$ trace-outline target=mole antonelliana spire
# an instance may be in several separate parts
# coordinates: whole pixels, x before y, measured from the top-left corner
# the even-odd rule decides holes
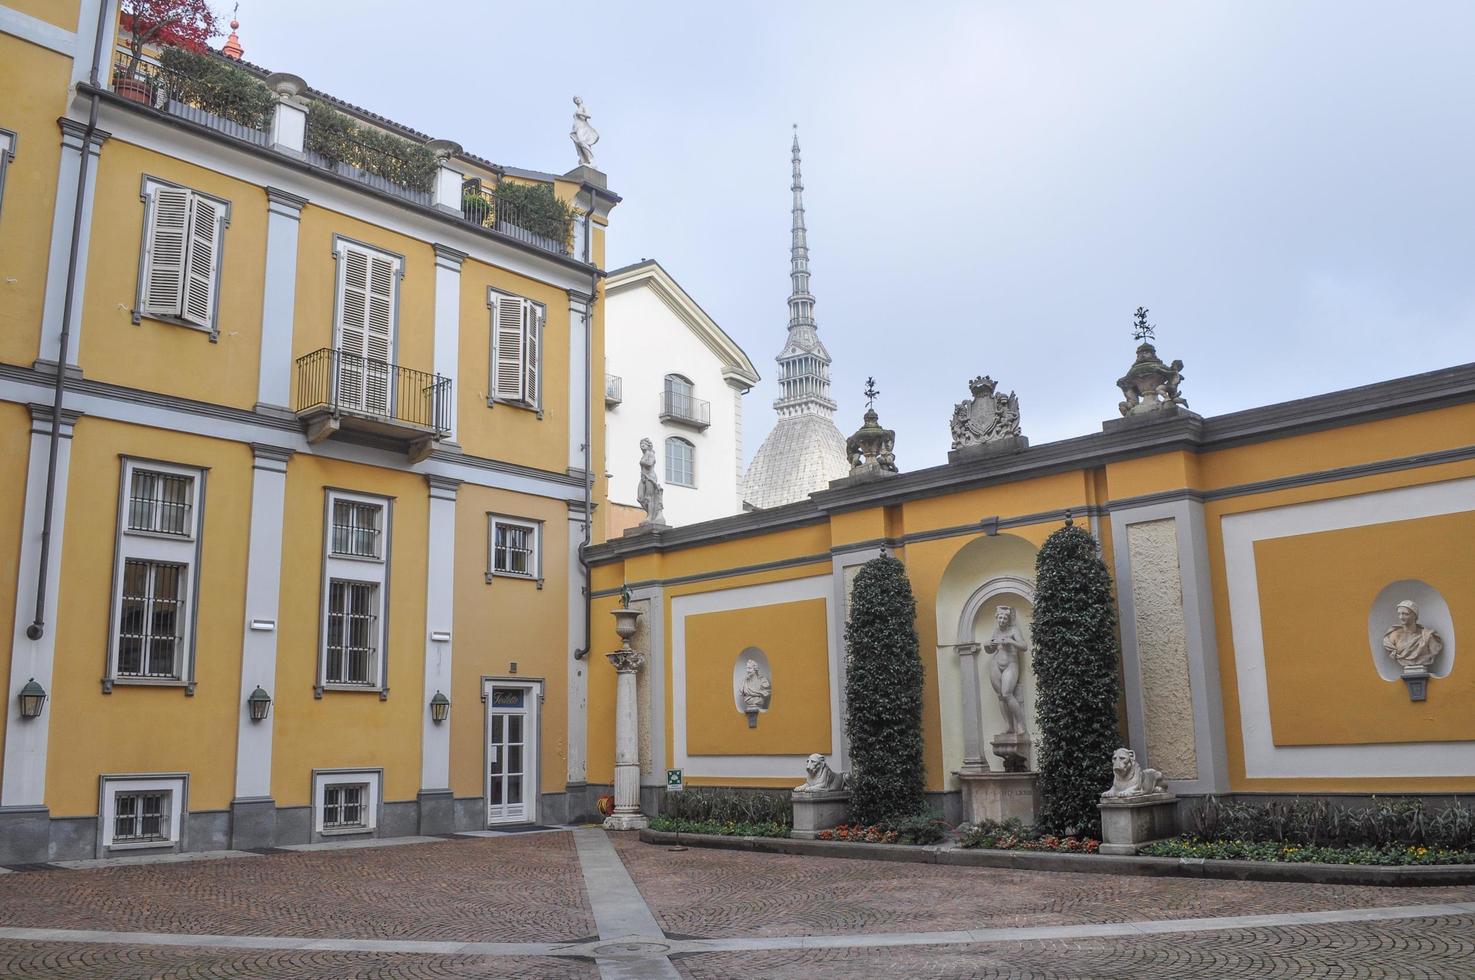
[[[849,473],[844,439],[832,419],[837,406],[830,396],[830,356],[819,339],[814,314],[815,299],[810,290],[809,252],[802,194],[801,158],[796,125],[792,148],[792,172],[791,293],[788,300],[789,314],[786,343],[776,359],[779,366],[780,395],[773,404],[779,419],[753,459],[744,482],[744,500],[754,508],[768,508],[803,499]]]

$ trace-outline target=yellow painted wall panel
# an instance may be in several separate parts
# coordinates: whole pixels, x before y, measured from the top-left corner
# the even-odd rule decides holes
[[[425,602],[427,559],[428,486],[422,476],[299,453],[288,462],[274,714],[272,792],[279,806],[304,806],[310,802],[311,773],[314,768],[383,767],[385,801],[414,800],[420,787],[421,731],[424,710]],[[393,497],[389,577],[388,700],[368,691],[326,691],[320,699],[314,698],[319,647],[326,487]]]
[[[264,189],[113,138],[105,144],[99,160],[79,360],[85,374],[92,379],[241,408],[250,408],[256,403],[265,265],[267,201]],[[213,343],[204,331],[147,317],[131,322],[137,295],[146,207],[140,193],[145,174],[230,201],[230,221],[223,238],[218,299],[219,340]]]
[[[6,93],[0,108],[0,127],[18,134],[15,154],[6,171],[3,197],[0,201],[0,362],[29,366],[39,357],[54,361],[57,351],[39,352],[40,329],[61,147],[57,119],[65,109],[71,61],[65,56],[0,33],[0,92]],[[32,5],[50,9],[47,0],[32,0]],[[75,9],[71,10],[71,27],[75,27]]]
[[[1186,487],[1192,488],[1197,486],[1199,475],[1198,457],[1193,453],[1185,451],[1175,451],[1109,463],[1105,468],[1109,499],[1119,500]]]
[[[822,598],[685,617],[685,646],[688,752],[694,755],[805,755],[812,752],[830,753],[830,700],[827,604]],[[746,716],[736,708],[733,693],[734,662],[743,659],[752,646],[762,651],[770,666],[773,694],[767,711],[759,714],[757,727],[749,729]]]
[[[33,17],[69,31],[76,31],[79,23],[79,0],[6,0],[6,6]]]
[[[55,614],[56,658],[51,701],[46,795],[53,817],[96,814],[98,803],[98,776],[104,773],[189,772],[189,804],[191,811],[227,809],[234,794],[235,752],[240,692],[240,661],[244,622],[244,599],[253,455],[247,445],[84,417],[74,427],[63,551],[51,574],[61,576],[59,606]],[[182,688],[118,685],[106,696],[100,690],[107,659],[122,454],[207,469],[196,645],[196,694],[188,698]]]
[[[1430,681],[1426,702],[1411,702],[1402,681],[1385,681],[1377,672],[1369,649],[1368,620],[1374,599],[1392,581],[1422,580],[1443,594],[1456,625],[1475,621],[1475,511],[1260,541],[1255,546],[1262,621],[1271,625],[1263,631],[1273,739],[1276,745],[1327,745],[1408,742],[1468,741],[1475,738],[1475,666],[1457,654],[1450,675]],[[1392,604],[1375,612],[1389,627],[1397,621]]]

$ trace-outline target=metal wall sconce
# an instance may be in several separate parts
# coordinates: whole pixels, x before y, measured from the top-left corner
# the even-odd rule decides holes
[[[430,715],[432,722],[438,725],[442,723],[447,719],[451,705],[450,701],[439,689],[429,702]]]
[[[44,688],[31,677],[18,694],[18,698],[21,717],[27,719],[39,717],[48,695]]]
[[[270,695],[259,685],[247,699],[247,703],[250,717],[253,722],[260,722],[267,718],[272,702]]]

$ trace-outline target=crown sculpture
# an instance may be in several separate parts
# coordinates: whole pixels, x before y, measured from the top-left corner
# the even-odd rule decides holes
[[[1135,362],[1123,377],[1116,382],[1125,397],[1118,407],[1123,417],[1132,417],[1187,408],[1189,402],[1179,394],[1184,362],[1178,359],[1167,365],[1159,358],[1153,344],[1155,325],[1147,322],[1147,308],[1137,307],[1134,318],[1134,338],[1140,341]]]

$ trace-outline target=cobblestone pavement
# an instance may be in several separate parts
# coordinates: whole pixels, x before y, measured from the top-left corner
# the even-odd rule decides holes
[[[82,871],[45,871],[6,876],[0,888],[0,923],[7,926],[212,934],[495,941],[567,941],[593,937],[597,932],[584,892],[581,871],[570,833],[546,833],[348,850],[280,853],[257,857],[172,864],[135,865]]]
[[[870,947],[820,950],[706,954],[676,958],[677,970],[688,980],[803,978],[807,980],[857,980],[861,978],[938,978],[1064,980],[1204,980],[1208,978],[1443,978],[1466,980],[1475,975],[1475,915],[1376,923],[1303,926],[1218,932],[1197,935],[948,946],[928,946],[893,949]]]
[[[634,835],[583,831],[204,861],[8,875],[0,886],[0,977],[449,977],[569,978],[886,977],[1170,978],[1229,977],[1475,977],[1475,887],[1396,889],[1019,872],[693,849],[681,852],[637,842]]]
[[[1236,915],[1475,901],[1475,887],[1397,888],[1033,872],[765,854],[697,848],[681,851],[640,843],[631,835],[613,835],[617,851],[667,934],[707,937],[820,935],[889,931],[929,931]]]

